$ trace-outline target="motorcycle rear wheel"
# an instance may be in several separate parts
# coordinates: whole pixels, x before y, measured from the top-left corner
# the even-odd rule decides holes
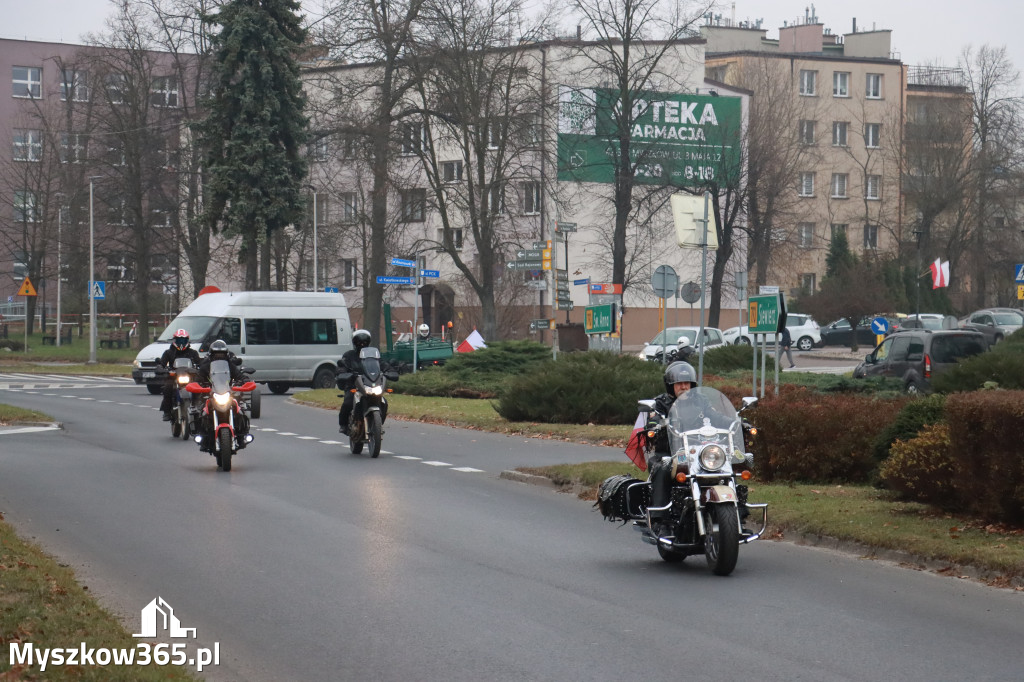
[[[368,442],[368,450],[372,458],[376,458],[380,455],[381,445],[382,425],[380,412],[374,410],[369,417],[369,433],[367,434]]]
[[[705,553],[709,569],[716,575],[726,576],[732,573],[737,563],[739,544],[739,524],[736,506],[730,504],[716,504],[711,506],[704,512],[706,529],[705,544]]]
[[[219,447],[218,462],[222,470],[226,472],[231,471],[232,461],[232,435],[229,429],[223,427],[218,434],[218,441]]]

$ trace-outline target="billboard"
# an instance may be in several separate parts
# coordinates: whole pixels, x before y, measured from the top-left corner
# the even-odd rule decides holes
[[[741,98],[654,92],[647,91],[636,94],[629,119],[630,158],[635,167],[635,179],[637,183],[699,188],[712,180],[725,185],[739,174],[742,114]],[[617,133],[616,114],[621,108],[617,90],[605,88],[576,88],[559,85],[558,132],[558,181],[571,181],[613,183],[615,176],[615,162],[620,146]]]

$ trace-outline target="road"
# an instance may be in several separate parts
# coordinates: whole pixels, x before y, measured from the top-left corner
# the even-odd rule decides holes
[[[0,376],[0,401],[49,412],[65,424],[62,430],[0,433],[0,510],[16,527],[75,568],[93,591],[137,632],[140,609],[158,595],[171,604],[184,626],[197,628],[201,646],[219,642],[222,663],[207,673],[210,680],[681,680],[692,676],[765,680],[1019,680],[1019,640],[1024,594],[780,542],[762,542],[742,548],[738,570],[729,578],[713,577],[698,556],[679,566],[665,565],[631,528],[603,522],[586,501],[498,477],[505,468],[623,457],[616,449],[506,436],[409,422],[389,422],[380,459],[351,455],[338,439],[335,414],[265,394],[254,443],[237,457],[232,473],[217,472],[212,459],[187,442],[173,441],[155,409],[160,399],[129,383],[110,380],[77,389],[71,379],[24,389]]]

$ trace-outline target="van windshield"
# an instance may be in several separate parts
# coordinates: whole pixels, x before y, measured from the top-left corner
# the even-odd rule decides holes
[[[191,340],[196,343],[200,342],[209,332],[212,327],[220,318],[216,317],[184,316],[177,316],[156,340],[159,342],[171,342],[173,335],[178,329],[185,329],[189,334]]]

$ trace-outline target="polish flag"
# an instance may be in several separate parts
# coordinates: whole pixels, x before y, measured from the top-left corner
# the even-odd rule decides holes
[[[644,436],[643,432],[646,425],[646,419],[647,413],[641,412],[638,416],[636,421],[630,438],[627,444],[625,452],[628,456],[641,471],[646,471],[646,464],[644,448]]]
[[[942,262],[941,258],[937,258],[935,262],[929,266],[933,280],[933,289],[944,287],[948,287],[949,283],[949,261]]]
[[[461,343],[457,346],[456,351],[459,352],[470,352],[479,348],[485,348],[486,346],[483,338],[475,328],[474,331]]]

